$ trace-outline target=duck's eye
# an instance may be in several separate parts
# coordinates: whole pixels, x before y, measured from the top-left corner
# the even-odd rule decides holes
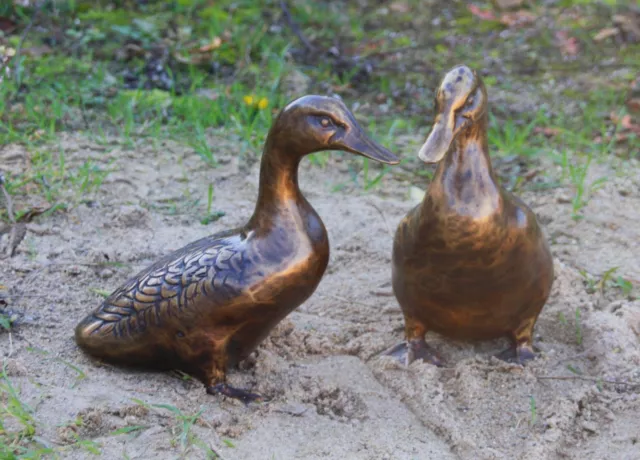
[[[321,126],[326,128],[332,126],[333,124],[332,120],[330,118],[326,117],[322,117],[320,121]]]

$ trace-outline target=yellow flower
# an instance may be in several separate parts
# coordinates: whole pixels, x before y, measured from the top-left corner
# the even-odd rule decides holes
[[[260,99],[257,105],[260,110],[266,109],[268,107],[269,103],[268,99],[263,97],[263,98]]]
[[[243,99],[245,103],[245,104],[250,106],[253,105],[254,101],[254,97],[251,95],[245,95]]]

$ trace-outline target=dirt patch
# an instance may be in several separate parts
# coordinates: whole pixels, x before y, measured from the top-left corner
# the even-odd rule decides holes
[[[566,189],[522,194],[543,221],[555,258],[556,278],[552,295],[536,327],[536,343],[542,355],[526,368],[505,364],[490,357],[506,345],[502,340],[468,345],[430,334],[428,341],[440,350],[447,364],[443,369],[416,362],[408,368],[377,354],[402,338],[402,316],[390,288],[391,232],[415,202],[408,198],[409,183],[387,175],[374,193],[364,193],[352,183],[344,159],[334,154],[325,169],[304,162],[301,173],[302,190],[323,219],[331,237],[330,267],[317,292],[275,330],[269,339],[229,377],[233,384],[251,388],[271,398],[271,402],[250,406],[206,395],[200,384],[180,375],[138,372],[100,365],[80,353],[73,340],[74,325],[101,301],[100,292],[113,290],[131,274],[164,254],[205,235],[243,224],[251,214],[257,192],[258,165],[234,154],[234,143],[228,137],[211,139],[219,153],[220,167],[207,170],[193,151],[168,142],[156,149],[144,143],[128,151],[115,141],[106,148],[76,136],[64,136],[56,147],[64,149],[69,169],[89,159],[112,170],[97,193],[69,211],[36,220],[15,257],[0,262],[0,283],[9,289],[2,307],[17,317],[15,333],[0,333],[0,344],[10,380],[33,411],[39,439],[50,446],[64,446],[82,439],[96,442],[104,458],[164,458],[182,453],[188,458],[206,458],[207,443],[227,459],[300,458],[348,458],[369,459],[454,458],[473,459],[637,458],[640,408],[640,378],[640,302],[608,284],[601,290],[596,280],[606,271],[617,266],[616,274],[635,283],[640,279],[638,248],[640,221],[640,181],[630,173],[637,165],[623,169],[601,164],[594,168],[594,178],[605,174],[613,178],[592,196],[581,221],[573,221]],[[213,224],[201,225],[204,204],[192,205],[195,197],[205,202],[209,183],[215,187],[214,209],[226,214]],[[5,146],[11,157],[2,168],[20,170],[29,166],[19,146]],[[87,450],[78,445],[65,453],[65,458],[86,458]]]

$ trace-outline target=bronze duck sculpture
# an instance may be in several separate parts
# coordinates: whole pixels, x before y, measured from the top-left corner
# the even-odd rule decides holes
[[[392,280],[393,290],[404,316],[406,342],[395,346],[387,353],[411,362],[418,358],[440,366],[441,358],[425,341],[426,331],[434,331],[448,337],[463,340],[483,340],[509,336],[513,345],[498,355],[502,359],[523,364],[535,356],[532,343],[534,325],[549,295],[554,278],[553,263],[548,245],[534,214],[524,202],[500,186],[492,168],[488,148],[487,131],[488,121],[486,89],[479,75],[465,66],[457,66],[446,74],[437,92],[436,101],[437,114],[431,132],[419,152],[419,158],[426,163],[438,163],[437,170],[421,203],[409,212],[399,225],[394,238],[392,261]]]
[[[258,199],[253,215],[244,227],[211,235],[194,242],[162,258],[130,279],[108,297],[101,306],[82,320],[75,330],[76,343],[87,353],[111,363],[161,370],[179,369],[201,380],[210,394],[221,394],[247,402],[258,399],[259,395],[226,384],[226,369],[247,357],[282,319],[312,295],[324,274],[329,258],[329,244],[326,230],[320,217],[302,194],[298,185],[298,164],[305,155],[324,150],[340,150],[360,155],[383,163],[394,164],[400,162],[393,154],[368,138],[351,113],[342,102],[334,98],[310,95],[289,103],[279,114],[268,133],[261,161]]]

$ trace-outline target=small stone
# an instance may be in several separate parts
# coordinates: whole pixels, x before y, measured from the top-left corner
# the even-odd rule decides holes
[[[425,193],[425,191],[418,187],[414,186],[410,186],[409,191],[409,196],[410,200],[416,203],[418,203],[422,201],[424,197]]]
[[[598,427],[596,423],[591,421],[584,421],[583,420],[582,425],[583,430],[594,434],[598,432]]]
[[[110,269],[107,268],[102,270],[99,273],[99,277],[103,279],[107,279],[111,278],[114,274],[114,271]]]
[[[73,276],[77,276],[85,272],[86,268],[82,266],[78,265],[70,265],[65,268],[64,272],[69,275]]]
[[[383,93],[379,93],[375,98],[375,99],[378,104],[382,104],[386,102],[387,100],[387,95]]]

